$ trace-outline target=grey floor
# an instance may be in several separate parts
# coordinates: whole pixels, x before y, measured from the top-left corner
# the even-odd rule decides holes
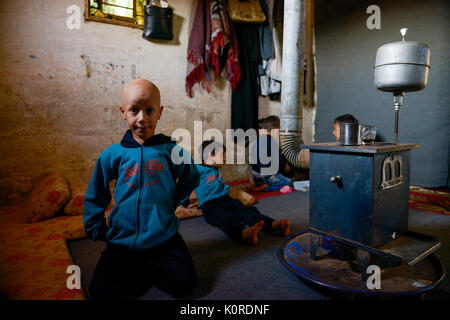
[[[302,281],[282,266],[276,255],[276,249],[282,244],[284,237],[280,235],[260,233],[259,245],[250,247],[241,245],[231,240],[219,230],[207,224],[201,216],[190,219],[182,220],[180,231],[189,248],[197,269],[198,277],[197,289],[185,299],[242,300],[318,300],[348,298],[338,293],[316,287]],[[255,205],[262,213],[276,219],[287,218],[291,219],[291,232],[296,233],[308,227],[309,221],[309,193],[297,192],[261,200]],[[410,210],[409,223],[410,230],[434,236],[442,242],[442,246],[437,252],[446,269],[450,271],[450,217],[422,211]],[[106,245],[102,242],[96,242],[86,239],[72,241],[68,243],[75,263],[81,267],[83,288],[87,288],[101,252]],[[447,276],[441,285],[426,295],[424,299],[450,299],[450,280]],[[141,299],[166,300],[173,298],[155,288],[150,288]]]

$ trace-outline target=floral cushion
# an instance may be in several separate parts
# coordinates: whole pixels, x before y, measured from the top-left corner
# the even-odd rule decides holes
[[[86,184],[78,184],[70,187],[71,193],[71,197],[70,199],[64,207],[64,214],[71,216],[80,215],[84,214],[83,213],[84,207],[84,198],[88,185]]]
[[[61,216],[31,224],[25,223],[26,206],[19,206],[15,207],[0,207],[0,299],[27,300],[81,300],[86,298],[81,289],[68,289],[67,280],[70,275],[67,271],[67,267],[74,264],[69,250],[66,241],[85,237],[82,215],[72,216]],[[112,206],[105,211],[105,219],[110,214]]]
[[[70,193],[69,186],[65,178],[56,173],[51,173],[42,180],[33,190],[26,206],[26,217],[25,215],[26,222],[31,223],[48,219],[54,216],[59,209],[70,199]]]
[[[0,212],[0,272],[1,276],[0,287],[0,296],[6,299],[22,300],[39,299],[37,300],[84,299],[83,291],[79,289],[68,289],[66,283],[67,279],[70,275],[66,273],[67,267],[74,264],[66,243],[67,239],[76,239],[86,237],[83,228],[82,216],[76,216],[72,217],[62,216],[44,221],[29,224],[8,219],[13,216],[15,210],[11,208],[3,209]]]

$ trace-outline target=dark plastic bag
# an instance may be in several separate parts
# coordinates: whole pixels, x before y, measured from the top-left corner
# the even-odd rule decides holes
[[[173,12],[172,8],[162,8],[157,6],[151,5],[145,5],[144,8],[144,27],[143,38],[150,40],[173,40]]]

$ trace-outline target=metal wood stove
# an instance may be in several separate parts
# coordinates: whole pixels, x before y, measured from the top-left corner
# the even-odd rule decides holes
[[[415,144],[392,144],[378,143],[367,146],[342,146],[337,143],[323,143],[306,146],[310,151],[310,224],[313,228],[372,247],[379,247],[405,234],[408,227],[408,212],[410,165],[410,150],[419,146]]]
[[[310,149],[310,229],[314,234],[311,244],[311,257],[314,258],[319,244],[319,235],[323,234],[358,248],[357,257],[363,271],[370,261],[370,254],[374,253],[402,263],[413,265],[440,247],[440,242],[434,238],[414,233],[408,231],[408,209],[410,178],[410,150],[420,147],[415,144],[398,143],[398,133],[399,111],[403,103],[404,92],[418,91],[426,88],[430,59],[430,50],[428,46],[417,42],[405,41],[407,27],[400,30],[403,37],[402,41],[385,44],[378,49],[374,69],[374,84],[378,90],[394,93],[395,125],[395,143],[374,143],[364,144],[361,139],[357,139],[354,145],[343,145],[341,136],[341,143],[320,143],[302,147]],[[362,271],[363,279],[366,273]]]
[[[410,173],[410,150],[420,147],[416,144],[375,143],[361,146],[343,146],[338,142],[320,143],[302,146],[310,149],[310,208],[311,258],[315,260],[321,241],[321,235],[357,249],[357,259],[360,265],[363,281],[367,276],[366,270],[371,261],[371,255],[377,255],[392,263],[404,263],[413,265],[439,248],[442,244],[432,237],[408,231],[408,225]]]
[[[364,145],[364,137],[359,136],[355,139],[345,139],[341,138],[341,142],[319,143],[300,146],[310,150],[310,228],[288,238],[278,252],[279,259],[288,269],[305,279],[331,288],[356,292],[367,291],[366,283],[368,266],[375,262],[380,268],[389,268],[397,270],[396,278],[388,277],[384,283],[384,295],[396,292],[423,292],[434,287],[444,279],[445,272],[439,260],[432,253],[440,247],[441,243],[435,238],[408,230],[410,174],[410,150],[420,147],[416,144],[398,143],[399,110],[403,103],[404,92],[416,91],[425,88],[428,76],[430,53],[428,46],[415,42],[405,41],[404,37],[407,29],[402,28],[403,41],[383,45],[378,49],[375,65],[374,82],[377,89],[394,93],[395,124],[395,143],[382,143],[372,142]],[[359,272],[351,272],[353,261],[357,261]],[[427,282],[418,290],[416,284],[426,278]],[[331,253],[337,243],[337,260]],[[359,130],[348,130],[354,133]]]

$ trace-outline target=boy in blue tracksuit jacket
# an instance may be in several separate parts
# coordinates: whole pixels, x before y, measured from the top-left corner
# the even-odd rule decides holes
[[[199,175],[195,165],[184,164],[176,165],[171,160],[172,151],[177,152],[183,151],[168,137],[161,134],[155,135],[155,128],[163,109],[158,88],[148,80],[138,79],[127,84],[123,91],[123,102],[120,108],[123,119],[127,121],[129,129],[120,143],[112,145],[103,152],[98,159],[84,199],[84,228],[88,237],[94,240],[104,240],[108,243],[95,269],[89,290],[91,299],[138,297],[152,284],[175,297],[183,295],[194,289],[196,281],[196,271],[190,254],[178,231],[180,223],[174,212],[176,206],[199,184]],[[114,193],[115,205],[106,222],[105,211],[111,200],[109,186],[110,180],[116,180]]]
[[[229,196],[229,186],[223,183],[219,168],[224,164],[224,146],[214,141],[203,141],[200,154],[206,153],[207,158],[202,165],[196,165],[200,175],[200,184],[195,190],[196,195],[199,202],[199,206],[207,223],[219,228],[233,239],[247,244],[256,245],[258,241],[257,235],[260,230],[268,232],[276,230],[287,236],[290,230],[290,221],[286,219],[276,221],[271,218],[261,214],[257,208],[253,206],[244,206],[240,201]],[[205,150],[207,148],[212,151]],[[245,228],[246,224],[249,228]]]

